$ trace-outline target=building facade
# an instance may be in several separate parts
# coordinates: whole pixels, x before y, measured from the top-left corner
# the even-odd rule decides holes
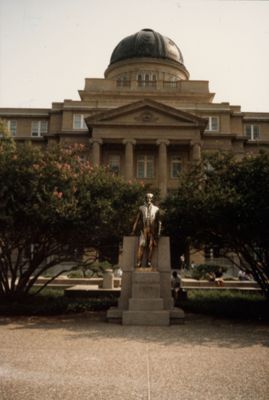
[[[209,91],[208,81],[190,80],[181,52],[176,44],[170,39],[150,29],[145,29],[125,38],[118,44],[112,53],[109,65],[104,74],[104,79],[86,78],[84,90],[79,90],[80,101],[66,100],[52,104],[51,109],[38,109],[4,108],[0,109],[0,118],[6,120],[10,131],[17,143],[29,140],[39,146],[44,147],[56,143],[64,144],[79,143],[84,145],[83,156],[91,160],[94,165],[107,165],[116,173],[122,175],[128,180],[136,179],[151,184],[153,188],[159,188],[162,197],[177,188],[179,172],[191,163],[199,161],[203,152],[211,152],[219,150],[230,151],[240,157],[247,153],[256,153],[261,149],[269,149],[269,113],[242,112],[240,106],[232,106],[228,102],[214,103],[214,94]]]

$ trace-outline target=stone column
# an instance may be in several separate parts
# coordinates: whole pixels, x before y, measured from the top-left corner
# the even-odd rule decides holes
[[[102,139],[94,138],[93,137],[90,141],[90,142],[92,145],[92,161],[94,166],[98,166],[100,165],[101,157],[101,144],[103,143]]]
[[[161,198],[165,197],[167,193],[167,145],[169,145],[169,141],[167,140],[163,140],[161,139],[156,142],[159,147],[158,171],[159,177],[159,186]]]
[[[122,141],[125,146],[125,179],[128,180],[132,180],[133,178],[134,159],[133,152],[133,147],[136,143],[137,142],[133,139],[126,139]]]
[[[199,143],[194,143],[192,149],[192,160],[193,162],[198,163],[201,161],[201,144]]]

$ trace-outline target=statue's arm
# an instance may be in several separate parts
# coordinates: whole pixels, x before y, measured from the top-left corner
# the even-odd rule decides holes
[[[157,228],[157,234],[159,238],[161,236],[162,222],[161,214],[160,210],[158,210],[156,218]]]
[[[137,225],[141,216],[141,213],[140,210],[137,214],[135,221],[133,225],[133,226],[132,230],[131,235],[135,235],[135,230],[136,232]]]

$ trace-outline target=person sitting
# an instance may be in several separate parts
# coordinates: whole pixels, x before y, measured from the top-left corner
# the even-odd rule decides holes
[[[212,282],[216,282],[215,281],[216,278],[215,273],[211,272],[208,272],[206,275],[206,279],[207,277],[208,281]]]
[[[223,272],[221,268],[218,268],[218,269],[215,274],[215,281],[218,286],[222,286],[224,285],[223,276]]]
[[[246,272],[242,270],[239,270],[238,277],[239,280],[242,281],[250,280],[250,275]]]
[[[180,291],[181,291],[181,277],[178,273],[177,271],[173,271],[171,279],[171,284],[172,294],[174,301],[175,306],[178,303]]]
[[[210,282],[214,282],[218,285],[216,286],[223,286],[224,284],[223,277],[223,273],[221,268],[217,268],[219,269],[214,273],[215,272],[211,272],[207,273],[207,278]]]

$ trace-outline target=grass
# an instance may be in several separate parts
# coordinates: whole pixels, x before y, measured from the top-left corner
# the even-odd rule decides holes
[[[180,306],[187,312],[203,314],[219,317],[233,318],[245,320],[269,321],[269,302],[262,294],[252,293],[243,293],[226,290],[227,291],[201,291],[197,290],[193,291],[189,290],[188,293],[188,299],[180,301]]]
[[[180,307],[182,307],[186,313],[195,313],[227,318],[235,318],[241,320],[266,321],[269,322],[269,302],[261,294],[241,293],[230,291],[201,291],[197,290],[193,291],[189,290],[187,299],[180,302]],[[19,302],[4,302],[0,303],[0,315],[11,316],[19,315],[38,316],[60,315],[74,313],[80,313],[88,311],[106,311],[109,307],[117,305],[117,299],[114,295],[110,296],[95,298],[72,298],[64,297],[64,289],[55,289],[45,288],[40,294],[34,297],[30,296]]]
[[[55,289],[45,288],[41,293],[36,296],[28,296],[22,301],[4,302],[0,303],[0,315],[11,316],[17,315],[38,316],[60,315],[74,313],[80,313],[88,311],[103,311],[108,309],[109,307],[117,304],[117,300],[115,297],[95,298],[69,298],[64,295],[64,289]]]

